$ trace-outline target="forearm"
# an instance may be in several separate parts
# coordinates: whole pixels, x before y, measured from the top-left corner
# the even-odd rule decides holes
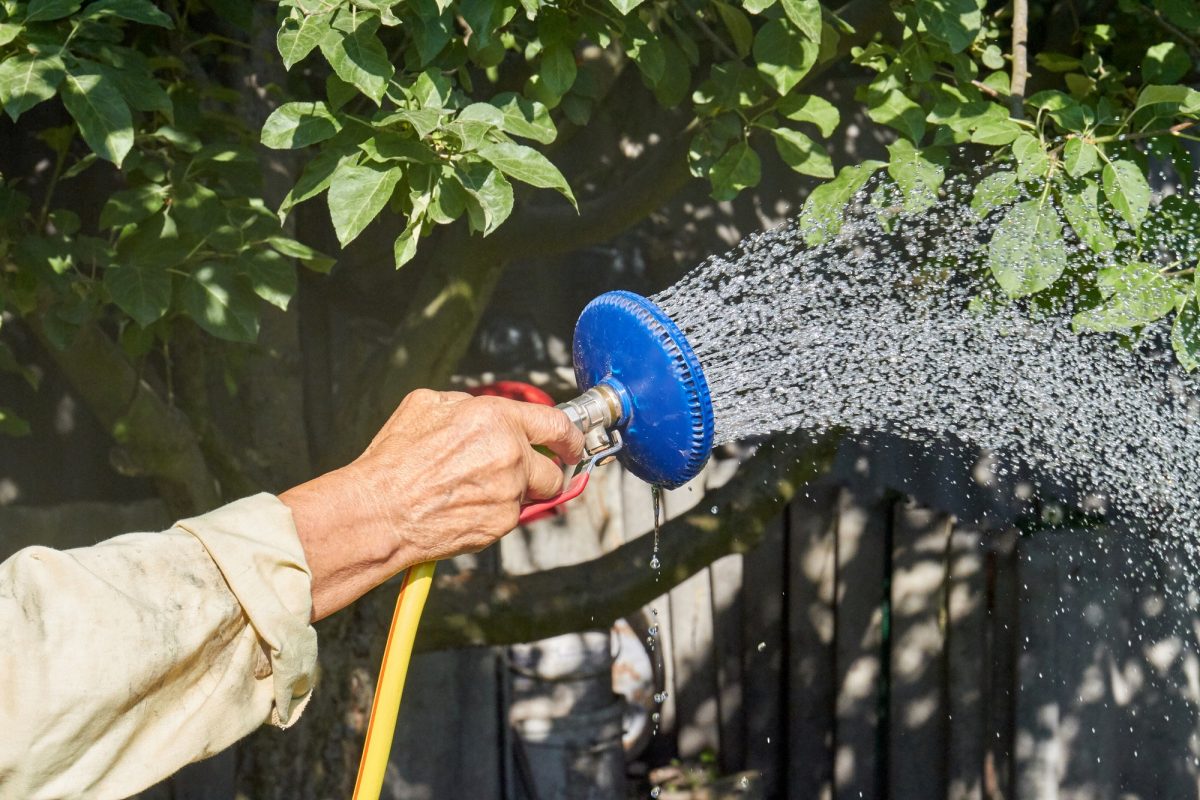
[[[316,635],[308,636],[308,580],[287,510],[273,498],[260,495],[160,533],[132,534],[71,552],[29,547],[0,565],[0,627],[6,638],[0,653],[0,798],[125,797],[163,778],[185,764],[218,752],[271,718],[294,719],[309,690]]]

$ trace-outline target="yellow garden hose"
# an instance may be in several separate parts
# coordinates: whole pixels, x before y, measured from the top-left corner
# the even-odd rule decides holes
[[[401,585],[384,652],[352,800],[378,800],[383,786],[405,681],[420,620],[432,583],[437,562],[425,562],[409,568]],[[519,524],[525,524],[561,504],[578,496],[587,486],[592,469],[600,461],[616,453],[621,447],[619,434],[616,445],[590,455],[563,492],[548,500],[524,505],[519,515]]]
[[[400,589],[384,652],[353,796],[353,800],[378,800],[383,786],[406,676],[421,615],[432,583],[437,562],[425,562],[409,568]]]

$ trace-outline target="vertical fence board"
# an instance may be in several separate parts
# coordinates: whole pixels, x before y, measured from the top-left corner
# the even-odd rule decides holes
[[[710,569],[714,624],[713,650],[717,668],[720,745],[719,762],[723,773],[733,773],[743,768],[746,762],[745,724],[743,710],[743,673],[742,598],[744,590],[743,571],[743,557],[739,554],[731,554],[717,560]]]
[[[1059,574],[1056,549],[1047,536],[1023,537],[1018,544],[1018,570],[1019,610],[1016,713],[1015,782],[1017,796],[1025,800],[1058,800],[1062,766],[1060,721],[1062,714],[1058,689],[1059,671],[1056,634]]]
[[[781,701],[785,591],[784,574],[786,563],[784,556],[785,519],[781,516],[769,523],[758,546],[746,555],[744,561],[743,634],[744,684],[743,689],[745,729],[746,768],[761,772],[764,795],[773,797],[782,783],[781,770],[783,755],[784,721]]]
[[[836,568],[836,512],[839,492],[836,488],[822,487],[812,491],[810,496],[796,499],[789,509],[787,578],[788,658],[786,682],[788,732],[786,800],[832,800],[835,705],[834,671],[836,662],[834,649]]]
[[[946,587],[946,560],[952,522],[949,516],[907,503],[897,503],[894,513],[891,594],[891,640],[888,732],[892,757],[888,760],[889,796],[901,800],[914,800],[944,796],[946,773],[946,730],[944,636],[940,618]]]
[[[947,800],[983,800],[983,769],[985,742],[987,738],[983,677],[993,666],[985,661],[986,587],[983,533],[975,527],[956,527],[950,537],[948,572],[949,587],[945,608],[946,629],[947,735]]]
[[[717,693],[717,673],[712,644],[714,639],[710,577],[706,568],[692,576],[670,591],[670,613],[674,670],[675,720],[679,757],[692,760],[708,750],[715,753],[720,744]]]
[[[889,522],[887,509],[892,503],[880,499],[879,492],[847,488],[840,499],[837,532],[837,551],[836,698],[835,797],[839,800],[877,800],[883,791],[877,752],[881,669],[882,619],[882,597],[887,559],[886,544]]]
[[[1004,800],[1015,797],[1013,789],[1015,736],[1015,698],[1018,625],[1018,604],[1017,533],[1012,529],[989,536],[986,556],[987,618],[985,626],[987,670],[983,673],[985,713],[984,795],[987,800]]]

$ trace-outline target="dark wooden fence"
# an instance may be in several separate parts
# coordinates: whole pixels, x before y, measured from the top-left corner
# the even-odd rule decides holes
[[[633,767],[704,761],[721,774],[742,776],[728,793],[703,795],[828,800],[1001,800],[1143,800],[1200,798],[1200,593],[1150,553],[1142,538],[1093,528],[1031,526],[1025,481],[989,482],[986,462],[953,450],[936,454],[892,443],[842,452],[837,469],[777,519],[755,551],[722,559],[654,602],[662,700],[656,731]],[[509,720],[513,699],[512,657],[504,648],[433,653],[416,658],[398,731],[388,796],[400,798],[516,798],[529,796],[520,740]],[[570,534],[559,528],[523,532],[507,539],[501,551],[459,566],[526,571],[587,558],[649,528],[651,503],[644,488],[610,466],[574,509]],[[78,526],[83,540],[157,520],[153,506],[89,506],[0,509],[0,556],[48,531]],[[666,498],[668,515],[702,501],[703,487],[726,479],[734,464],[718,461],[699,482]],[[217,797],[204,788],[226,783],[229,759],[176,786],[174,797]]]

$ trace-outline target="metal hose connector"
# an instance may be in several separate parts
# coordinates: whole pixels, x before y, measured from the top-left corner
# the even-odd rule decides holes
[[[624,412],[621,399],[617,391],[606,383],[599,383],[579,396],[557,406],[585,436],[585,448],[589,454],[611,447],[613,441],[608,432],[620,422]]]

